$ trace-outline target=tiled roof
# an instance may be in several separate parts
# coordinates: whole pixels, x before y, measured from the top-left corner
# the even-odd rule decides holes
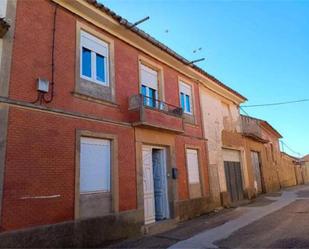
[[[222,87],[244,100],[247,100],[247,98],[243,96],[239,93],[226,85],[217,79],[213,76],[209,74],[204,70],[197,66],[193,64],[190,64],[190,61],[185,58],[174,51],[159,41],[142,30],[136,27],[131,28],[132,23],[131,23],[127,20],[108,8],[104,5],[100,3],[99,3],[95,0],[84,0],[86,1],[110,16],[120,24],[128,28],[133,32],[140,36],[146,40],[164,51],[178,60],[187,65],[192,67],[193,68],[198,72],[204,75]]]

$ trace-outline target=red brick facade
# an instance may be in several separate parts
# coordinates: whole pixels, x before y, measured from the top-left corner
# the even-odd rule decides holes
[[[179,107],[179,100],[178,77],[186,78],[185,76],[166,65],[159,62],[121,40],[94,26],[61,7],[58,7],[55,37],[55,95],[52,102],[44,105],[51,109],[43,110],[10,106],[9,111],[3,197],[1,226],[3,230],[10,230],[46,224],[51,224],[74,219],[76,130],[84,130],[112,134],[118,137],[119,199],[119,211],[137,210],[137,184],[134,128],[131,124],[128,108],[128,98],[139,93],[139,71],[138,56],[143,56],[163,67],[165,102]],[[9,99],[28,102],[32,102],[37,98],[36,81],[39,77],[51,79],[52,72],[51,65],[53,26],[53,16],[55,4],[48,0],[17,1],[16,26],[12,59],[11,78],[9,85]],[[83,23],[114,40],[115,62],[115,85],[116,103],[112,105],[82,99],[73,95],[76,82],[76,21]],[[207,142],[203,138],[199,99],[199,88],[197,83],[188,79],[193,85],[195,124],[184,124],[184,134],[174,134],[176,147],[175,157],[176,164],[179,171],[178,186],[179,201],[189,199],[185,153],[185,147],[199,148],[199,160],[203,181],[204,196],[208,197]],[[81,115],[89,115],[93,117],[111,120],[117,123],[97,121],[91,118],[82,118]],[[27,197],[60,195],[56,198],[46,199],[32,199]],[[165,122],[170,123],[167,115],[165,120],[159,120],[163,127]],[[63,114],[57,113],[53,110],[61,110]]]

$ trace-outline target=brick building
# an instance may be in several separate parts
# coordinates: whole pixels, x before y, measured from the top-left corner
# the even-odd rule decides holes
[[[78,0],[74,1],[58,0],[7,0],[1,7],[8,24],[1,40],[0,108],[1,128],[0,138],[1,226],[2,231],[10,231],[22,228],[48,229],[44,225],[58,224],[64,231],[69,231],[77,245],[95,245],[98,241],[122,238],[139,232],[142,226],[145,231],[161,226],[171,226],[180,219],[187,219],[206,212],[213,208],[208,177],[207,139],[204,133],[200,102],[200,85],[235,102],[241,103],[245,98],[151,37],[105,7],[93,1]],[[92,244],[85,244],[82,234],[91,239]],[[101,237],[97,240],[93,236],[98,236],[98,230]]]

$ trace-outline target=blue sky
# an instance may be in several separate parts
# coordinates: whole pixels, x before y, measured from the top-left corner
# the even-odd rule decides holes
[[[172,0],[162,1],[120,0],[99,0],[104,4],[125,18],[132,22],[139,20],[146,16],[150,16],[150,20],[138,26],[189,60],[199,59],[205,56],[206,60],[196,64],[226,84],[238,91],[249,99],[247,105],[303,99],[309,98],[309,1],[187,1],[176,1]],[[309,102],[269,107],[245,108],[250,115],[266,120],[278,130],[284,137],[283,141],[293,150],[304,155],[309,153]],[[196,54],[192,51],[201,48]],[[285,148],[285,152],[292,152]]]

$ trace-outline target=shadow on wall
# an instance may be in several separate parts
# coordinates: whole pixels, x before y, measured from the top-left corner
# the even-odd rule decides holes
[[[27,229],[19,230],[12,232],[5,232],[0,235],[0,248],[74,248],[105,246],[113,242],[141,234],[141,227],[143,223],[137,220],[142,220],[143,212],[139,212],[139,217],[138,219],[135,212],[129,212],[125,215],[113,215],[73,221]]]

